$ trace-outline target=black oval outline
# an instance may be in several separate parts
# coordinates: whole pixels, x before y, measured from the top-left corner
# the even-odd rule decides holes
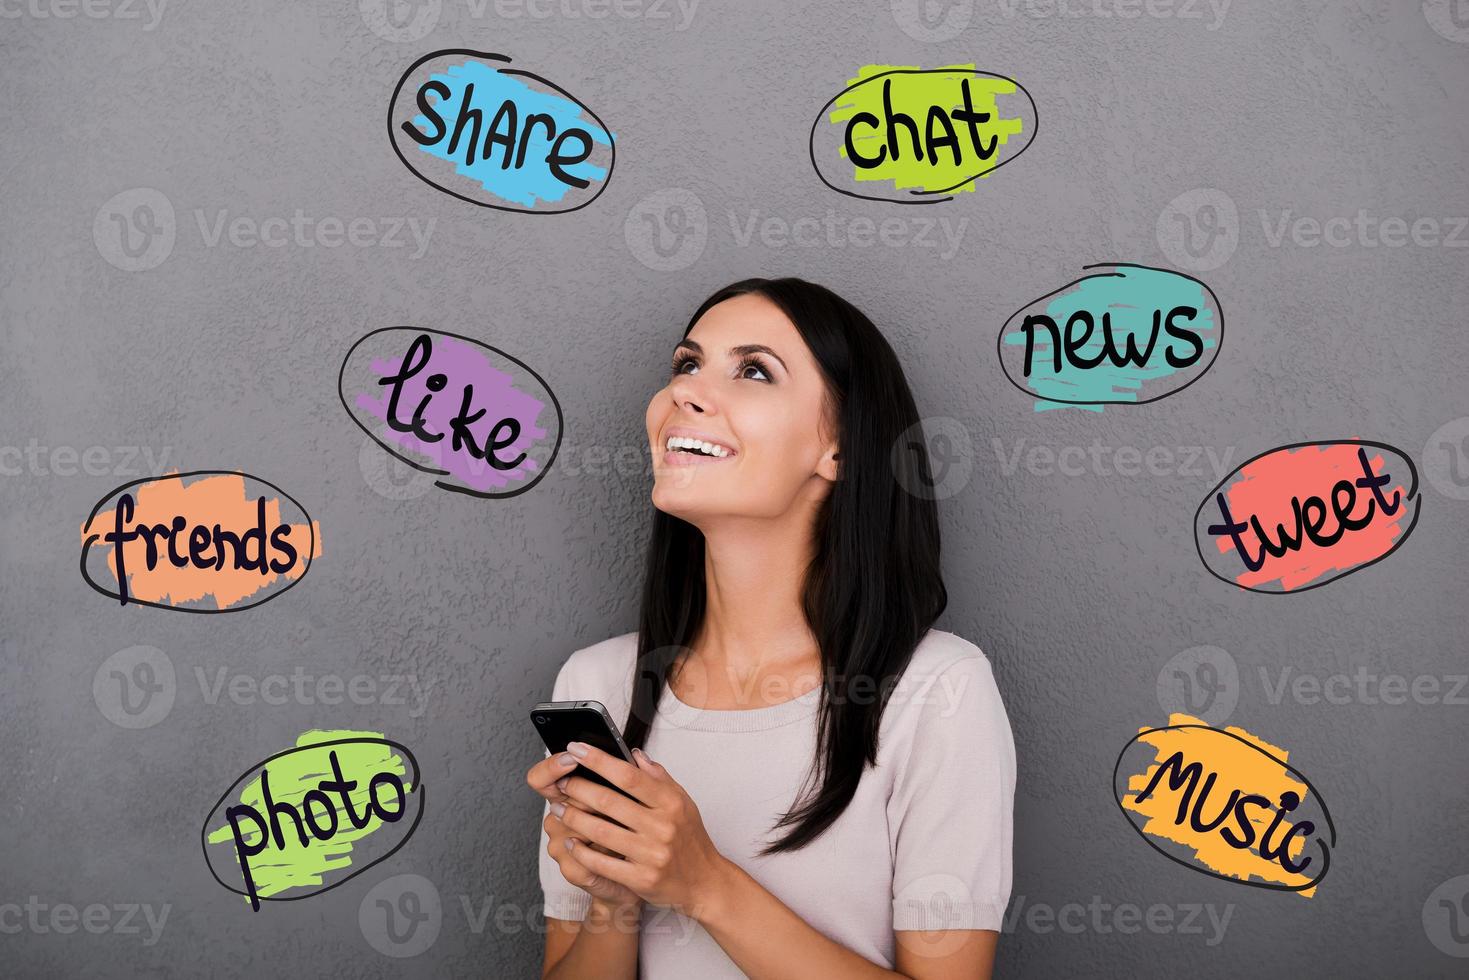
[[[413,167],[399,148],[394,125],[393,111],[403,86],[416,69],[426,62],[445,55],[465,55],[488,61],[511,62],[511,58],[505,55],[462,48],[451,48],[432,52],[418,59],[403,74],[395,87],[389,103],[387,125],[392,147],[399,160],[415,176],[434,189],[471,204],[505,212],[536,215],[547,215],[571,213],[589,205],[599,197],[610,182],[615,168],[615,138],[612,132],[594,111],[587,104],[564,89],[533,73],[519,70],[507,71],[495,69],[503,73],[521,76],[540,82],[574,102],[589,114],[609,137],[609,148],[612,155],[600,187],[590,198],[574,207],[554,210],[532,209],[506,206],[474,199],[438,184]]]
[[[309,514],[299,501],[271,482],[241,471],[231,470],[196,470],[188,472],[139,479],[117,487],[97,503],[89,514],[82,531],[86,533],[102,506],[129,488],[170,479],[182,480],[189,477],[204,475],[224,475],[239,476],[267,486],[293,504],[306,519],[310,541],[301,575],[287,585],[257,601],[223,609],[192,608],[153,602],[130,597],[126,603],[189,613],[214,615],[237,612],[257,607],[285,593],[304,580],[311,566],[312,560],[310,553],[315,551],[316,543],[314,524]],[[81,574],[87,584],[102,595],[121,600],[120,592],[108,592],[92,580],[87,570],[87,557],[92,544],[102,536],[94,534],[83,542],[80,562]]]
[[[824,185],[837,192],[857,199],[883,201],[902,204],[930,204],[953,200],[952,196],[935,198],[931,195],[946,194],[1002,167],[1020,156],[1031,146],[1039,129],[1039,113],[1033,97],[1020,81],[1005,75],[976,69],[950,67],[929,69],[893,69],[861,80],[838,93],[822,107],[812,125],[808,139],[808,153],[814,170]],[[935,190],[907,190],[908,194],[918,198],[913,200],[865,195],[837,187],[825,178],[816,160],[814,145],[814,138],[818,127],[835,101],[857,88],[892,74],[916,74],[958,72],[1000,79],[1014,84],[1020,93],[1024,94],[1030,104],[1034,122],[1030,137],[1020,149],[998,163],[946,188]]]
[[[1199,559],[1209,573],[1221,581],[1243,590],[1257,594],[1277,596],[1297,595],[1324,586],[1383,561],[1398,550],[1407,540],[1415,528],[1421,514],[1422,495],[1418,493],[1418,475],[1412,458],[1400,449],[1385,443],[1369,440],[1343,439],[1298,442],[1277,447],[1258,454],[1242,463],[1209,491],[1196,509],[1191,530]],[[1392,547],[1376,558],[1309,585],[1294,590],[1270,590],[1241,585],[1215,572],[1203,555],[1198,536],[1198,522],[1202,511],[1218,491],[1243,469],[1258,460],[1277,452],[1309,447],[1330,445],[1347,445],[1368,446],[1393,453],[1408,464],[1411,480],[1407,497],[1415,502],[1413,517],[1407,528]]]
[[[1151,847],[1167,858],[1194,871],[1226,881],[1272,891],[1298,892],[1313,887],[1324,879],[1330,867],[1330,852],[1337,844],[1337,832],[1326,803],[1309,779],[1297,769],[1239,735],[1204,724],[1185,724],[1155,727],[1141,731],[1127,742],[1119,753],[1113,770],[1112,783],[1114,800],[1129,826]],[[1170,854],[1152,841],[1130,817],[1117,792],[1117,778],[1123,758],[1130,747],[1141,738],[1155,732],[1187,729],[1197,728],[1233,738],[1266,757],[1294,775],[1304,783],[1324,816],[1331,836],[1329,845],[1318,835],[1315,839],[1321,850],[1322,868],[1319,874],[1307,883],[1297,886],[1250,880],[1219,873]]]
[[[564,433],[564,419],[559,402],[550,387],[536,371],[519,359],[497,348],[470,337],[438,330],[403,325],[378,328],[358,339],[348,350],[339,370],[338,385],[339,400],[354,423],[386,452],[415,469],[435,475],[447,476],[449,471],[419,464],[404,457],[381,440],[360,421],[346,399],[344,389],[345,369],[357,347],[375,335],[393,330],[407,330],[460,340],[499,355],[520,366],[532,376],[550,398],[557,417],[557,435],[555,444],[539,475],[528,483],[514,490],[504,493],[484,492],[436,480],[435,485],[443,489],[485,499],[504,499],[516,496],[533,488],[548,474],[558,454]]]
[[[1016,317],[1040,303],[1090,279],[1109,277],[1105,272],[1083,276],[1053,291],[1027,303],[1009,317],[1002,326],[996,341],[997,356],[1006,379],[1021,392],[1034,399],[1055,404],[1084,405],[1139,405],[1152,403],[1183,391],[1204,376],[1214,365],[1223,346],[1225,317],[1216,293],[1202,280],[1177,270],[1147,266],[1139,263],[1105,262],[1081,266],[1083,270],[1109,268],[1133,268],[1166,273],[1190,280],[1202,287],[1213,303],[1217,321],[1217,339],[1213,354],[1201,370],[1185,384],[1150,398],[1130,401],[1120,400],[1081,401],[1048,398],[1020,384],[1009,373],[1004,359],[1003,338]]]
[[[402,752],[413,768],[413,788],[408,795],[419,795],[417,815],[398,843],[389,851],[343,878],[315,891],[289,896],[255,896],[260,901],[295,901],[319,895],[343,884],[386,860],[403,847],[415,832],[422,818],[426,805],[426,795],[422,795],[421,775],[416,758],[408,748],[397,741],[385,738],[356,737],[334,740],[289,748],[257,763],[241,774],[221,796],[207,814],[200,833],[201,848],[211,875],[222,887],[234,893],[249,898],[249,893],[225,883],[214,870],[208,850],[208,831],[210,819],[240,783],[253,773],[277,759],[297,752],[344,744],[367,743],[388,745]]]

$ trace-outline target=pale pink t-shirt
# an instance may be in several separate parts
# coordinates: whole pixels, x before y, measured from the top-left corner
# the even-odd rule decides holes
[[[922,638],[882,717],[877,767],[865,770],[851,804],[825,833],[798,851],[763,857],[755,853],[777,818],[790,807],[813,760],[819,688],[779,704],[748,710],[704,710],[690,707],[665,688],[645,749],[691,794],[714,845],[816,930],[874,963],[894,968],[894,930],[999,929],[1012,885],[1012,815],[1016,765],[1011,729],[988,659],[978,647],[953,633],[932,629]],[[640,976],[652,980],[737,978],[745,976],[698,922],[664,907],[644,906],[640,939]],[[637,642],[634,631],[574,652],[561,669],[554,685],[553,700],[601,700],[619,726],[627,719]],[[547,835],[542,828],[539,870],[546,917],[584,920],[591,897],[566,881],[546,851]]]

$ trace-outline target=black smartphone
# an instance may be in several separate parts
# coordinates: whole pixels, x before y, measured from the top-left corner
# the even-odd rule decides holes
[[[634,759],[604,705],[594,700],[544,702],[536,704],[531,710],[531,717],[536,729],[553,756],[565,751],[568,743],[572,741],[583,742],[635,765]],[[613,789],[629,797],[633,797],[591,769],[579,764],[570,774],[582,777]]]

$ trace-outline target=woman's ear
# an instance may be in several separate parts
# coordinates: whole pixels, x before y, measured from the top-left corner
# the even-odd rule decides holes
[[[834,443],[822,457],[817,470],[818,474],[829,481],[834,482],[841,479],[840,454]]]

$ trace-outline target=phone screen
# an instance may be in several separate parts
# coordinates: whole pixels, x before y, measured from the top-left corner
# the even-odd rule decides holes
[[[630,763],[618,739],[609,728],[601,712],[594,707],[568,707],[564,708],[533,710],[532,716],[533,721],[544,742],[553,755],[564,752],[569,741],[580,741]],[[599,774],[580,764],[570,773],[616,790],[633,798]]]

